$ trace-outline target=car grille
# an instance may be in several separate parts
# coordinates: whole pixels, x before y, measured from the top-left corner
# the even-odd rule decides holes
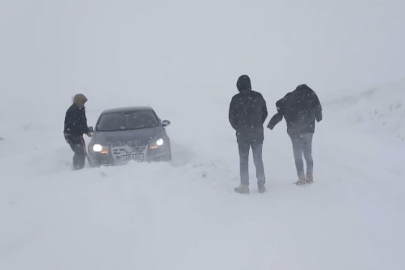
[[[124,146],[113,147],[112,146],[111,151],[114,156],[126,155],[130,155],[133,154],[142,153],[145,151],[146,145],[142,146],[138,146],[134,147],[132,146],[126,145]]]

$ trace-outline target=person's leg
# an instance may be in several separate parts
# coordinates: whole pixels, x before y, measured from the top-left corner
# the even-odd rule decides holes
[[[248,193],[249,179],[249,166],[248,161],[249,163],[249,157],[250,143],[246,141],[240,141],[242,142],[238,142],[238,146],[240,163],[240,175],[241,185],[234,190],[237,192],[244,193]]]
[[[259,188],[259,189],[264,187],[265,181],[265,177],[264,166],[262,156],[263,143],[264,142],[260,141],[259,142],[255,141],[256,142],[252,142],[252,150],[254,162],[256,169],[256,173],[257,181]]]
[[[73,168],[74,170],[78,170],[83,168],[85,164],[85,160],[86,156],[84,147],[80,137],[70,137],[65,141],[67,141],[71,148],[74,153],[73,160]]]
[[[75,169],[75,161],[76,151],[75,153],[76,149],[75,144],[73,136],[65,134],[64,136],[65,140],[70,147],[74,154],[73,157],[73,163],[72,168]]]
[[[85,153],[84,146],[82,145],[77,145],[76,154],[77,158],[77,168],[80,169],[84,168],[85,164],[86,155]]]
[[[291,141],[292,141],[293,149],[294,156],[297,173],[299,179],[298,182],[306,181],[305,180],[305,176],[303,162],[303,139],[301,135],[290,135]]]
[[[244,185],[249,185],[249,163],[248,165],[249,160],[249,156],[250,146],[249,142],[240,142],[238,145],[239,149],[240,163],[240,172],[241,184]]]
[[[313,134],[311,133],[307,134],[305,134],[303,135],[304,143],[303,151],[307,166],[307,172],[306,179],[307,177],[307,182],[312,183],[313,181],[313,168],[314,164],[312,154],[312,144]]]

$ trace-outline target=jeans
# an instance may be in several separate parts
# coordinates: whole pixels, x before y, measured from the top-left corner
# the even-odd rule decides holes
[[[292,141],[294,156],[297,173],[299,178],[301,179],[305,178],[304,165],[302,156],[304,155],[306,161],[307,169],[307,176],[313,176],[313,166],[314,164],[312,154],[312,145],[313,133],[308,133],[304,134],[295,135],[289,134]]]
[[[240,141],[238,144],[239,149],[240,163],[240,170],[241,184],[245,185],[249,185],[249,153],[251,147],[252,149],[254,162],[256,169],[256,174],[258,185],[264,185],[265,181],[264,165],[263,164],[262,155],[263,141]]]
[[[71,148],[74,153],[73,160],[73,168],[74,170],[78,170],[84,168],[86,156],[85,147],[83,139],[81,136],[77,136],[65,135],[65,139],[68,144],[69,144]]]

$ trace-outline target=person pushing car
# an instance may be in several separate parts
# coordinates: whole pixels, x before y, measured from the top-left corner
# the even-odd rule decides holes
[[[84,133],[89,137],[93,136],[92,135],[89,128],[87,124],[87,120],[85,110],[85,103],[87,102],[87,98],[82,94],[78,94],[74,96],[73,103],[68,109],[66,113],[64,124],[64,137],[66,141],[70,146],[74,153],[73,160],[73,170],[79,170],[83,168],[85,164],[86,155],[86,151],[83,136]]]

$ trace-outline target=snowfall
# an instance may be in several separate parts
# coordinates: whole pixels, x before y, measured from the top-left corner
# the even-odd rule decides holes
[[[0,9],[0,270],[240,270],[282,269],[335,270],[405,269],[405,53],[403,1],[280,1],[203,1],[140,2],[124,1],[21,1],[1,0]],[[270,118],[276,111],[275,102],[298,85],[305,82],[317,92],[323,107],[323,121],[317,124],[313,143],[314,185],[299,187],[292,184],[297,180],[291,144],[283,121],[272,131],[266,128],[263,153],[267,192],[258,194],[253,161],[250,157],[250,195],[241,195],[232,191],[239,183],[239,159],[235,134],[228,121],[228,108],[232,96],[237,93],[236,80],[242,73],[251,76],[253,89],[262,93],[267,103]],[[86,111],[89,125],[93,127],[103,109],[125,106],[147,105],[153,107],[161,119],[172,121],[167,130],[172,142],[173,161],[169,163],[130,163],[124,166],[94,168],[72,171],[69,166],[73,154],[63,137],[63,124],[65,113],[76,93],[87,95]]]

